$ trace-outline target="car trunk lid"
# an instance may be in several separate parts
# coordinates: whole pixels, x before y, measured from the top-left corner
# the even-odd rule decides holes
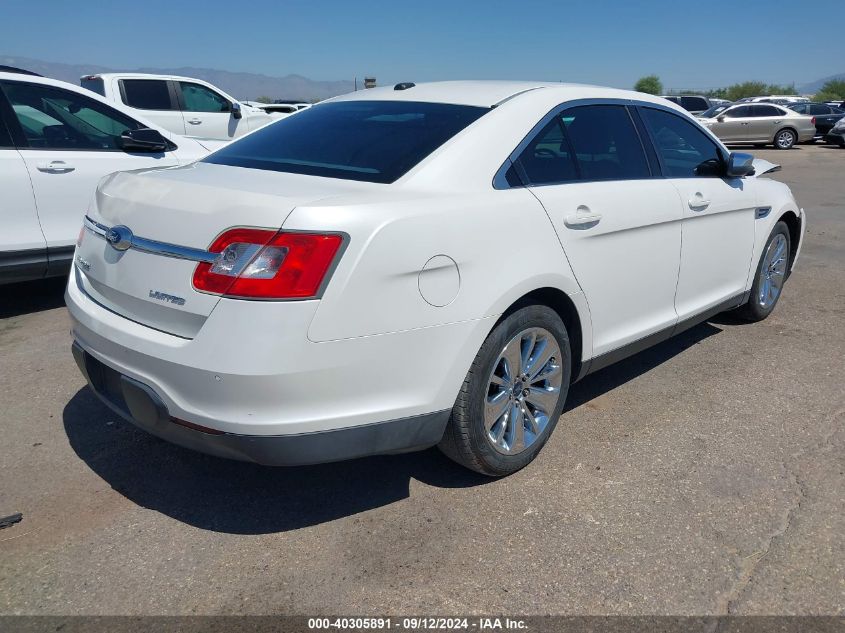
[[[193,338],[219,301],[219,295],[196,291],[192,283],[198,255],[204,253],[219,234],[232,227],[280,228],[288,214],[298,205],[370,188],[371,184],[199,163],[182,167],[119,173],[108,177],[99,187],[77,250],[75,268],[78,284],[92,299],[111,311],[144,325],[186,338]],[[107,238],[110,230],[120,226],[128,228],[133,236],[154,242],[152,252],[141,246],[120,250],[121,244],[112,245]],[[119,241],[121,236],[114,231],[112,237]],[[160,250],[171,251],[166,256]]]

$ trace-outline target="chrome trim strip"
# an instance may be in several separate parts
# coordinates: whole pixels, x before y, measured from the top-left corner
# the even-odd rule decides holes
[[[129,248],[156,255],[198,262],[213,263],[217,260],[219,253],[213,253],[203,249],[198,249],[149,239],[133,235],[129,239]],[[89,231],[105,240],[110,228],[93,220],[86,215],[84,219],[84,225]]]

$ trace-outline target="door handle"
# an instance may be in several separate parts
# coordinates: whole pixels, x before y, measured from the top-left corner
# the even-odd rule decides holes
[[[691,209],[695,211],[702,211],[708,208],[710,204],[710,200],[705,199],[701,193],[697,192],[689,199],[688,204]]]
[[[576,208],[576,213],[568,215],[564,218],[564,223],[567,227],[575,229],[585,229],[590,228],[596,224],[601,220],[602,215],[598,213],[592,213],[588,207],[582,205]]]
[[[56,160],[48,162],[42,162],[37,164],[37,169],[40,171],[50,173],[66,173],[75,170],[75,167],[61,160]]]
[[[741,125],[749,125],[749,122],[741,122]]]
[[[201,122],[203,121],[197,118],[194,118],[187,121],[190,125],[191,124],[195,125],[203,123]]]

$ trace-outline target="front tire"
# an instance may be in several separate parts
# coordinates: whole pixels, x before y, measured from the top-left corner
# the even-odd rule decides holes
[[[562,412],[571,377],[571,349],[565,325],[557,313],[545,305],[530,305],[517,310],[498,323],[482,345],[464,381],[439,448],[447,457],[472,470],[493,477],[508,475],[521,469],[534,459],[550,436]]]
[[[785,128],[777,132],[774,138],[774,148],[781,150],[787,150],[792,148],[795,144],[797,140],[797,135],[793,130]]]
[[[781,295],[783,285],[787,276],[791,251],[790,236],[788,228],[784,222],[780,221],[775,226],[770,234],[762,253],[755,274],[755,280],[752,286],[750,296],[747,303],[737,310],[739,316],[750,322],[760,321],[768,317],[774,309]]]

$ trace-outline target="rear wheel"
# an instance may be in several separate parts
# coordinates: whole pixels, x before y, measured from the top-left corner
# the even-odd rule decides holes
[[[570,345],[565,326],[556,312],[546,306],[532,305],[517,310],[501,321],[488,336],[478,353],[467,375],[457,399],[447,428],[439,447],[444,454],[465,467],[490,476],[504,476],[523,468],[535,458],[551,434],[562,412],[570,380],[571,368]]]
[[[782,129],[775,134],[774,141],[774,145],[776,149],[785,150],[791,149],[795,144],[797,140],[796,133],[790,129]]]
[[[790,237],[788,228],[784,222],[778,222],[773,229],[765,246],[757,267],[755,279],[748,302],[737,311],[742,318],[753,322],[760,321],[768,317],[773,310],[779,299],[787,275],[790,255]]]

